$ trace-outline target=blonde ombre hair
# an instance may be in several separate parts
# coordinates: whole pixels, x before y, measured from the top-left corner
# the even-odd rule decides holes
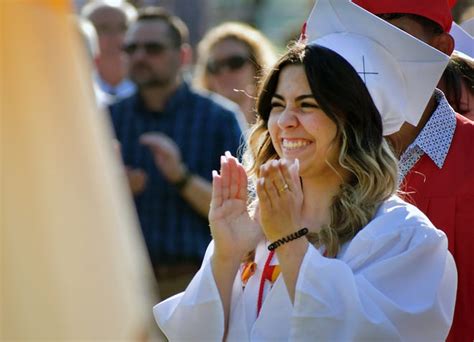
[[[381,203],[396,192],[398,172],[397,159],[382,135],[382,123],[380,115],[365,85],[351,65],[335,52],[317,45],[296,45],[289,50],[277,63],[273,70],[266,77],[259,92],[257,103],[258,117],[248,136],[248,143],[244,158],[245,165],[253,182],[260,176],[260,166],[269,160],[278,158],[270,137],[267,126],[271,108],[271,101],[276,90],[281,69],[289,65],[303,65],[312,93],[321,108],[337,127],[336,139],[340,146],[338,159],[339,167],[330,165],[335,172],[342,167],[350,176],[342,184],[330,207],[330,224],[322,227],[318,233],[309,236],[309,240],[317,246],[324,246],[328,257],[335,257],[344,243],[351,240],[374,216]]]

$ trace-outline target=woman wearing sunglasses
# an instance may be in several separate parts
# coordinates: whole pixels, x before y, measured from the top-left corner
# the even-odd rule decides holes
[[[275,59],[272,45],[263,34],[246,24],[234,22],[228,22],[215,27],[206,34],[198,46],[198,59],[195,72],[195,85],[199,88],[210,90],[219,94],[238,104],[249,125],[255,121],[255,106],[256,84],[264,69],[272,65]]]

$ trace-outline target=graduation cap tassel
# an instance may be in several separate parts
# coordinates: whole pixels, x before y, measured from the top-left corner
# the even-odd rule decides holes
[[[307,23],[305,22],[302,27],[301,32],[299,39],[299,42],[306,42],[307,39],[306,32]]]

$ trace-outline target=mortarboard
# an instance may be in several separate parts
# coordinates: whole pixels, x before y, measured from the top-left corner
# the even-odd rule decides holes
[[[353,66],[366,85],[382,117],[384,136],[397,132],[405,121],[413,125],[417,125],[430,98],[449,60],[448,56],[406,33],[356,5],[348,0],[318,0],[315,5],[306,24],[306,30],[303,34],[307,39],[308,44],[314,43],[329,48],[343,57]]]
[[[455,50],[464,53],[474,59],[474,37],[467,32],[460,26],[453,22],[453,24],[450,33],[453,38],[454,38],[455,42]]]
[[[465,31],[471,35],[472,36],[474,36],[474,18],[471,18],[461,23],[460,25],[464,31]]]

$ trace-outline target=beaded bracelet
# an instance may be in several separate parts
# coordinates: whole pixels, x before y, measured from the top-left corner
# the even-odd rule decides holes
[[[301,229],[296,232],[291,234],[276,241],[272,243],[268,246],[268,250],[271,251],[284,244],[299,238],[307,234],[308,232],[308,227],[307,229],[306,227]]]

